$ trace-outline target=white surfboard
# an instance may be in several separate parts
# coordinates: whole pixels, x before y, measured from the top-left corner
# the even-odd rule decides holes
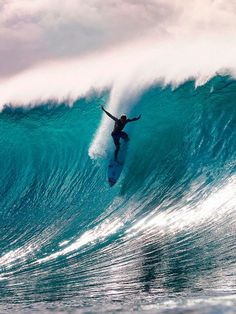
[[[118,161],[117,163],[114,159],[114,151],[109,162],[108,169],[108,182],[111,188],[116,182],[117,182],[120,176],[123,169],[126,155],[127,151],[128,143],[121,139],[120,148],[118,155]]]

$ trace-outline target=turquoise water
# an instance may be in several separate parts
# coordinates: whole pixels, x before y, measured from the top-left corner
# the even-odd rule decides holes
[[[142,118],[132,126],[126,162],[119,182],[111,189],[106,181],[108,157],[90,159],[88,152],[102,117],[100,106],[108,103],[109,91],[77,100],[71,108],[65,103],[60,104],[46,103],[35,108],[17,109],[7,106],[0,115],[0,203],[0,249],[0,309],[5,312],[58,311],[92,312],[139,311],[177,313],[187,312],[218,313],[232,312],[236,304],[235,294],[236,290],[236,195],[236,81],[228,77],[217,77],[197,88],[192,80],[176,88],[155,86],[145,91],[132,105],[131,116],[142,113]],[[110,137],[110,130],[104,130],[104,137]]]

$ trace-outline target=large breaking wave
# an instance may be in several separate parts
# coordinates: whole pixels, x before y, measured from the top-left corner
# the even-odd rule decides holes
[[[235,207],[236,175],[236,81],[228,77],[216,76],[205,84],[196,88],[193,81],[188,81],[177,88],[156,86],[148,89],[127,108],[130,116],[142,113],[142,119],[132,125],[132,129],[127,129],[131,137],[126,164],[119,182],[113,189],[108,186],[106,176],[109,152],[112,148],[109,125],[101,134],[111,142],[105,143],[102,149],[103,154],[91,157],[95,134],[100,124],[102,114],[99,106],[108,103],[109,91],[77,100],[73,105],[48,103],[29,109],[6,106],[1,113],[0,126],[0,201],[1,249],[0,266],[1,306],[3,310],[25,309],[31,306],[50,309],[90,307],[96,306],[96,311],[121,309],[126,310],[184,309],[217,306],[222,306],[221,299],[227,297],[229,309],[233,307],[236,275],[236,244],[235,240],[236,220]]]

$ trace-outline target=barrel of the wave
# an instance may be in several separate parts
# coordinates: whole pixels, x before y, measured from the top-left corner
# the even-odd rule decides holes
[[[109,162],[108,167],[108,182],[110,186],[110,187],[114,186],[117,182],[118,181],[123,169],[126,157],[128,146],[128,142],[122,140],[120,145],[120,149],[118,155],[118,160],[116,161],[114,157],[114,152],[112,155]]]

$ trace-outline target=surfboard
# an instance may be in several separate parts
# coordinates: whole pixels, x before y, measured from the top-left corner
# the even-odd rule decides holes
[[[123,169],[126,155],[128,146],[128,142],[126,142],[123,140],[121,140],[120,150],[118,154],[118,161],[117,163],[114,159],[114,151],[110,159],[108,166],[108,182],[110,186],[111,187],[115,185],[119,178]]]

